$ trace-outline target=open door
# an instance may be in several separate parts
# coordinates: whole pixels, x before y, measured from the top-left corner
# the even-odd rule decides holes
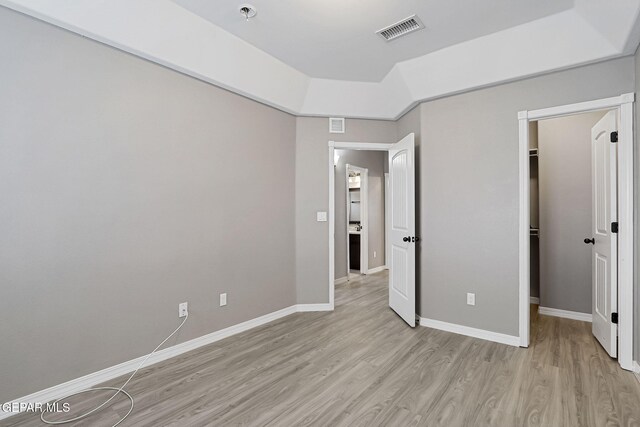
[[[390,269],[389,280],[389,306],[412,327],[415,327],[415,244],[416,240],[415,231],[415,172],[414,149],[414,136],[412,132],[397,143],[389,150],[390,212],[390,244],[389,265]]]
[[[585,239],[585,243],[593,244],[592,251],[592,331],[594,335],[611,357],[617,357],[617,319],[613,319],[617,314],[617,178],[617,144],[611,142],[617,141],[617,129],[617,111],[609,111],[592,129],[592,236]]]

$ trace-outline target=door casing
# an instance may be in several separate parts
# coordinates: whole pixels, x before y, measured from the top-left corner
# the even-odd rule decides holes
[[[634,203],[634,182],[633,178],[634,162],[634,109],[635,93],[628,93],[614,97],[529,111],[525,110],[518,113],[519,127],[519,299],[519,338],[521,347],[529,347],[530,261],[530,237],[529,233],[530,221],[529,199],[530,195],[529,186],[529,122],[599,110],[617,110],[620,122],[618,132],[618,167],[617,171],[618,189],[618,318],[618,362],[623,369],[633,370],[633,309],[634,217],[633,213]]]
[[[335,178],[334,159],[335,149],[361,150],[372,151],[387,151],[394,145],[390,143],[345,142],[329,141],[328,144],[329,151],[328,162],[329,192],[328,232],[329,244],[329,276],[328,280],[329,298],[329,309],[332,310],[336,307],[334,299],[335,292]]]

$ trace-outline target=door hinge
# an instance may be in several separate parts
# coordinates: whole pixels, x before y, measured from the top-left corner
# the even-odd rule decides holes
[[[611,225],[611,232],[617,234],[618,232],[618,222],[612,222]]]
[[[618,324],[618,313],[611,313],[611,322],[614,324]]]
[[[617,143],[618,141],[618,131],[613,131],[615,132],[611,132],[610,136],[612,144],[613,143]]]

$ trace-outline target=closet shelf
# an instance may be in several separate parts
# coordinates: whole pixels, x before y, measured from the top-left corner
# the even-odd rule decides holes
[[[537,228],[530,227],[530,235],[533,236],[539,237],[540,230]]]
[[[534,149],[529,149],[529,156],[532,157],[537,157],[538,155],[538,149],[536,148],[532,148]]]

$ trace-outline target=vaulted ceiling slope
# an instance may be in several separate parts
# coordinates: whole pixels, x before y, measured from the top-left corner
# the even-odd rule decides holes
[[[259,16],[245,23],[237,10],[240,3],[218,0],[0,0],[0,4],[142,57],[296,115],[396,119],[418,102],[472,89],[607,59],[632,54],[640,41],[638,19],[640,0],[497,0],[452,2],[443,0],[390,0],[386,2],[324,0],[318,1],[281,0],[277,2],[254,0]],[[417,12],[427,28],[394,41],[386,43],[374,34],[375,30],[412,14]]]

